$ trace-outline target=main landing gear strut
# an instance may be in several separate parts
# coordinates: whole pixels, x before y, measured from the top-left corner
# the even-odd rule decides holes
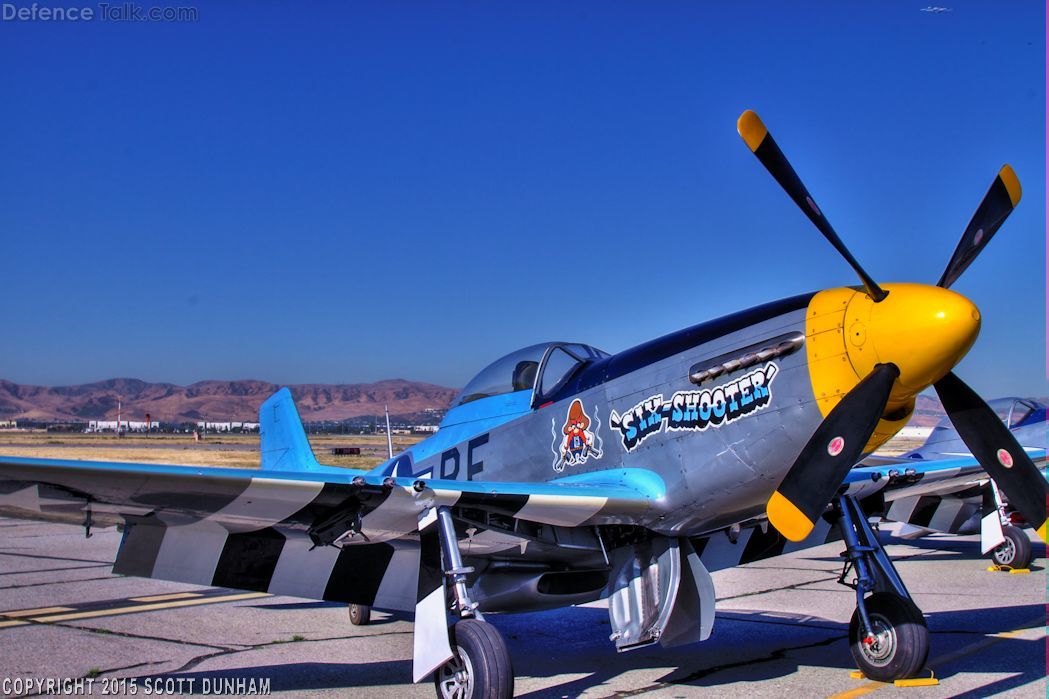
[[[844,566],[838,582],[856,590],[857,606],[850,622],[849,632],[850,650],[859,669],[870,679],[888,682],[913,677],[924,667],[929,648],[928,630],[921,612],[913,602],[906,588],[870,526],[862,509],[853,496],[842,494],[835,504],[838,526],[846,545]],[[855,575],[854,581],[846,580],[851,573]]]
[[[509,699],[513,694],[514,677],[509,654],[504,641],[496,628],[485,621],[470,597],[466,583],[466,574],[474,570],[463,565],[453,521],[448,508],[439,506],[437,513],[444,573],[448,580],[451,600],[448,608],[461,617],[450,629],[450,641],[453,657],[434,672],[434,680],[438,696],[444,699]]]

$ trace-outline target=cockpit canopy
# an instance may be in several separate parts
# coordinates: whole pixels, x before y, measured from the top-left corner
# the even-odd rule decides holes
[[[1009,429],[1014,429],[1046,421],[1046,406],[1035,400],[1027,398],[1016,398],[1010,397],[991,400],[987,402],[990,407]],[[939,421],[926,441],[927,444],[958,438],[957,432],[949,417],[944,417]]]
[[[1032,399],[1020,399],[1006,398],[990,401],[988,404],[1011,430],[1040,422],[1046,421],[1046,406]]]
[[[1046,420],[1046,406],[1032,399],[1024,398],[1000,398],[988,401],[988,405],[1005,424],[1008,428],[1013,429]],[[949,417],[943,417],[934,429],[955,429]]]
[[[536,396],[550,396],[584,365],[592,361],[610,356],[609,354],[590,346],[576,343],[547,342],[529,346],[500,358],[478,373],[462,390],[452,404],[452,408],[481,399],[514,392],[535,389],[537,382],[541,384]]]

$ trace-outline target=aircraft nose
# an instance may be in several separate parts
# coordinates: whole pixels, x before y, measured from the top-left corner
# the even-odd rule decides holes
[[[977,338],[981,322],[979,310],[969,299],[949,289],[919,284],[886,284],[889,295],[879,303],[873,303],[867,295],[858,294],[849,305],[844,326],[848,356],[858,375],[865,376],[879,363],[893,362],[901,373],[893,392],[893,403],[913,396],[946,375],[965,355]]]

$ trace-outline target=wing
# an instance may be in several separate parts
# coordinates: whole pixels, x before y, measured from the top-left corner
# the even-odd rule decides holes
[[[116,573],[409,610],[416,604],[420,514],[438,505],[453,507],[465,522],[477,521],[472,535],[465,524],[461,536],[487,538],[471,550],[471,556],[500,556],[502,551],[535,558],[557,549],[559,530],[629,522],[663,496],[663,481],[648,471],[625,469],[576,476],[549,483],[508,483],[406,479],[328,470],[267,471],[0,457],[0,515],[97,526],[121,524],[124,535],[114,567]]]

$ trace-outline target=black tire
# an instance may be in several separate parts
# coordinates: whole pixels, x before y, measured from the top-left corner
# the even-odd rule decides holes
[[[450,636],[453,658],[434,672],[434,680],[438,698],[443,699],[509,699],[513,696],[514,678],[509,653],[499,632],[490,624],[474,619],[466,619],[458,622],[452,627]]]
[[[1005,542],[994,549],[988,554],[995,564],[1002,566],[1007,566],[1014,569],[1023,569],[1029,567],[1032,556],[1032,550],[1031,541],[1021,529],[1007,525],[1002,527],[1005,538]]]
[[[348,604],[348,611],[351,623],[356,626],[361,626],[368,625],[370,621],[371,608],[369,605],[357,604]]]
[[[869,679],[886,682],[913,677],[925,666],[929,648],[928,630],[921,612],[911,601],[891,593],[877,593],[865,599],[867,613],[875,632],[875,638],[869,643],[865,641],[858,608],[853,614],[849,629],[850,650],[859,669]]]

